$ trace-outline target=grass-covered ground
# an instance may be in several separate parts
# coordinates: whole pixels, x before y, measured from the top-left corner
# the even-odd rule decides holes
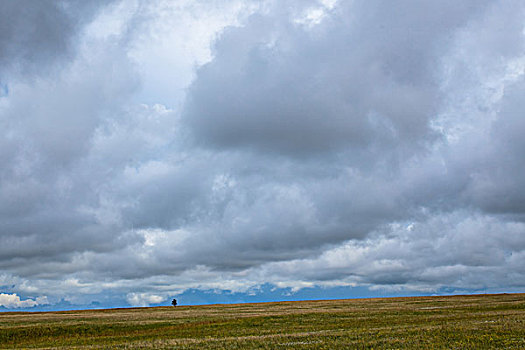
[[[525,294],[367,299],[197,306],[188,306],[33,313],[0,313],[0,349],[45,348],[127,349],[131,348],[206,349],[343,349],[363,348],[466,349],[480,348],[525,349]]]

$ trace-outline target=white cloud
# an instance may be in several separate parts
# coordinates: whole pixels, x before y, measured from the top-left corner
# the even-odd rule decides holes
[[[45,305],[50,304],[45,296],[38,297],[35,299],[28,299],[22,300],[17,294],[13,294],[0,293],[0,306],[7,308],[28,308],[33,307],[39,305]]]
[[[162,302],[166,300],[166,298],[162,296],[158,295],[151,294],[145,293],[129,293],[126,298],[130,305],[135,306],[148,306],[152,304],[157,304]]]

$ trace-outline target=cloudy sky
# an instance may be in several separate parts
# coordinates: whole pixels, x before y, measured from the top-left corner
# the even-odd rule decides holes
[[[128,0],[122,1],[0,0],[0,308],[8,309],[169,304],[172,297],[179,297],[179,303],[415,294],[525,291],[525,3],[521,1],[383,0]]]

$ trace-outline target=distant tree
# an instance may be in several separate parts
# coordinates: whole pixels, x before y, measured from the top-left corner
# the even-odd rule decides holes
[[[177,305],[177,300],[175,299],[173,299],[171,303],[174,307]]]

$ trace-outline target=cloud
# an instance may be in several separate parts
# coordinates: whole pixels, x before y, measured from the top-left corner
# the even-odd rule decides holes
[[[525,126],[519,110],[524,107],[522,97],[525,90],[525,80],[520,76],[516,81],[506,85],[499,105],[500,111],[498,117],[488,131],[490,136],[494,141],[489,147],[485,146],[479,152],[484,152],[481,154],[477,153],[478,158],[472,182],[468,190],[468,195],[482,208],[486,211],[494,213],[517,215],[523,220],[525,214],[523,180],[520,175],[525,169],[525,164],[522,154],[525,144],[520,136],[525,130]],[[492,165],[484,168],[481,163],[490,159]]]
[[[38,3],[24,18],[22,8],[8,4],[13,20],[0,22],[11,31],[0,34],[1,82],[7,92],[0,96],[0,268],[6,273],[0,279],[8,295],[46,295],[50,301],[88,304],[94,300],[142,305],[157,304],[190,288],[253,292],[255,286],[270,283],[295,290],[310,286],[359,286],[434,291],[444,288],[522,288],[524,215],[523,106],[525,58],[521,2],[498,3],[479,1],[457,3],[401,1],[395,6],[383,1],[323,2],[215,2],[211,8],[199,3],[144,2],[84,5]],[[34,55],[14,39],[19,37],[42,46]],[[189,34],[171,47],[169,43],[181,35],[173,28],[180,22]],[[40,26],[52,26],[49,37],[39,38]],[[209,27],[201,18],[211,18]],[[57,23],[48,22],[53,13]]]
[[[459,6],[452,6],[403,2],[391,8],[378,1],[365,4],[360,2],[342,3],[330,13],[331,16],[312,28],[307,28],[294,22],[292,9],[281,10],[274,8],[270,15],[254,15],[241,27],[227,29],[215,44],[214,59],[199,69],[196,80],[190,87],[183,117],[190,126],[197,143],[214,148],[233,149],[243,148],[294,156],[311,156],[321,152],[337,152],[351,148],[354,157],[360,156],[353,165],[361,166],[368,161],[380,161],[392,153],[409,155],[426,146],[437,136],[430,126],[430,120],[436,114],[440,99],[437,62],[456,31],[487,6],[484,2],[469,2]]]
[[[151,304],[157,304],[162,303],[165,299],[164,297],[157,295],[151,295],[143,293],[138,294],[136,293],[131,293],[127,295],[127,300],[131,306],[148,306]]]
[[[14,294],[10,294],[0,293],[0,306],[7,308],[23,308],[34,307],[38,305],[44,305],[49,304],[45,296],[41,297],[37,297],[36,299],[28,299],[22,300],[18,295]]]
[[[525,224],[521,222],[508,222],[487,215],[469,214],[462,212],[432,216],[417,222],[392,224],[374,233],[365,241],[350,241],[324,252],[317,257],[278,263],[267,264],[260,270],[268,279],[285,280],[295,275],[295,282],[287,285],[292,286],[303,281],[309,281],[321,285],[325,283],[330,285],[336,280],[342,285],[365,285],[377,287],[400,286],[416,290],[435,290],[440,287],[453,286],[460,288],[497,288],[503,285],[513,288],[520,287],[521,266],[524,262],[525,241],[522,234],[525,230]]]
[[[0,72],[3,81],[9,73],[19,73],[31,75],[41,74],[74,54],[75,39],[79,31],[98,11],[106,2],[98,1],[83,2],[79,3],[70,1],[57,2],[53,1],[37,1],[24,0],[15,2],[3,2],[0,6]]]

